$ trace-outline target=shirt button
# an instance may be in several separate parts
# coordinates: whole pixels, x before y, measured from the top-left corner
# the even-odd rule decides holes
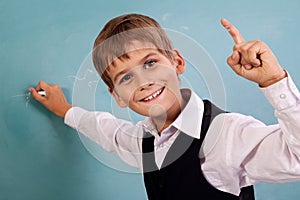
[[[283,99],[287,98],[286,97],[286,95],[284,94],[280,94],[280,98]]]
[[[279,109],[282,110],[286,107],[285,106],[284,104],[279,104]]]

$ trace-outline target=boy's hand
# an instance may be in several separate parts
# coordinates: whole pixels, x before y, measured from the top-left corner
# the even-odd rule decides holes
[[[246,42],[236,27],[235,27],[228,21],[222,18],[221,22],[223,26],[227,29],[229,33],[232,37],[235,43],[233,49],[233,53],[229,58],[228,56],[227,62],[232,69],[239,75],[247,79],[257,83],[262,87],[266,87],[271,85],[282,79],[287,76],[286,72],[282,68],[275,57],[272,52],[266,44],[262,42],[257,40]]]
[[[36,88],[29,88],[30,93],[31,91],[32,97],[45,106],[45,107],[58,116],[64,118],[66,113],[72,106],[72,105],[68,103],[61,89],[58,85],[50,84],[47,83],[43,81],[40,81],[37,86]],[[41,90],[42,89],[46,92],[46,96],[39,95],[37,91]]]

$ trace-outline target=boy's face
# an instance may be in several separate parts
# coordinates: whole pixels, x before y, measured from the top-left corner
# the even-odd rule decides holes
[[[144,44],[140,42],[133,42],[127,52],[128,58],[114,60],[114,66],[109,66],[109,75],[113,82],[114,86],[114,90],[110,90],[111,93],[116,100],[119,106],[124,107],[128,106],[134,111],[144,116],[157,117],[162,116],[167,117],[168,114],[177,113],[180,111],[183,101],[180,91],[180,82],[177,74],[183,74],[185,67],[185,62],[179,53],[174,50],[174,59],[171,61],[156,49],[154,45],[148,44]]]

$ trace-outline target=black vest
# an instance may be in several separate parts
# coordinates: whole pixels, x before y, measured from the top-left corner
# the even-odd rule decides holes
[[[236,196],[219,190],[213,187],[205,178],[202,172],[200,163],[199,154],[200,148],[210,124],[214,117],[221,113],[225,112],[206,100],[204,100],[204,111],[201,130],[201,135],[200,139],[193,138],[183,133],[180,133],[167,153],[160,170],[158,168],[155,162],[154,149],[154,136],[149,133],[145,133],[142,144],[143,156],[143,169],[144,181],[148,197],[149,200],[188,200],[197,199],[220,200],[254,200],[254,191],[253,186],[243,187],[239,196]]]

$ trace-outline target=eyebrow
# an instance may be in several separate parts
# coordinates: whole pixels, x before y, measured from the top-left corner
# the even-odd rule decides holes
[[[144,65],[144,63],[148,58],[152,56],[157,55],[157,53],[152,52],[143,57],[140,61],[140,63],[143,63]],[[117,73],[113,80],[115,81],[113,82],[116,82],[119,76],[120,76],[127,73],[129,70],[125,69],[126,70],[123,70]]]

